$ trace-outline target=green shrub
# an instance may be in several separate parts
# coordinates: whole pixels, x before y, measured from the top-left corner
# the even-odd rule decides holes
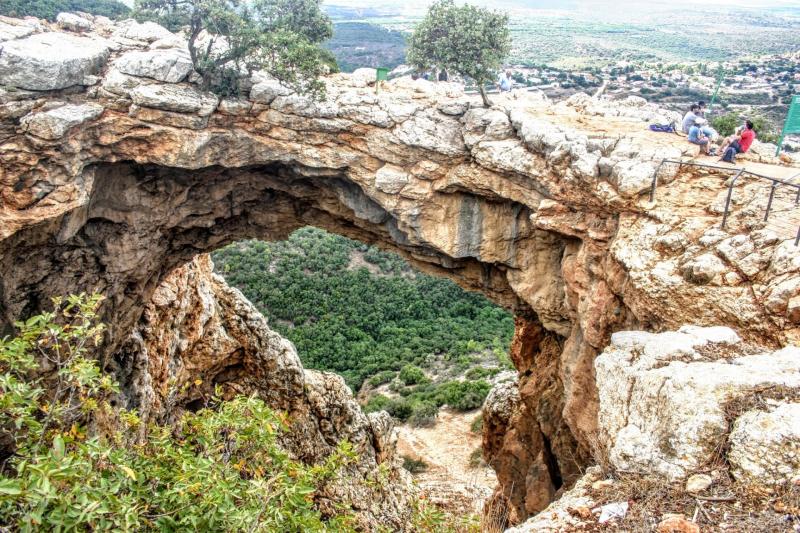
[[[256,397],[239,397],[227,402],[209,398],[214,408],[186,414],[173,426],[151,425],[145,429],[135,412],[111,410],[108,399],[118,389],[114,381],[100,371],[90,351],[100,340],[104,327],[95,321],[99,297],[76,296],[54,301],[55,310],[16,324],[19,334],[14,338],[0,340],[0,442],[7,443],[11,451],[0,479],[0,523],[21,531],[352,531],[352,517],[346,513],[324,520],[314,506],[314,497],[320,487],[335,479],[342,466],[355,460],[351,445],[343,443],[322,463],[311,467],[291,459],[277,443],[287,426],[286,417],[274,412]],[[44,372],[36,361],[47,358],[56,370],[53,375],[34,377]],[[133,436],[144,433],[144,438],[135,441]]]
[[[201,76],[204,88],[223,96],[237,95],[240,89],[239,80],[242,75],[250,75],[257,70],[262,70],[298,92],[317,97],[324,95],[324,84],[318,79],[327,69],[326,65],[334,59],[318,45],[332,36],[331,20],[320,9],[319,0],[260,0],[256,2],[237,0],[136,0],[135,18],[140,21],[152,20],[165,25],[173,30],[188,25],[188,48],[195,71]],[[212,46],[223,41],[226,46]]]
[[[457,381],[449,382],[440,387],[437,393],[437,398],[440,405],[446,404],[457,410],[466,411],[481,407],[492,386],[482,380],[480,381],[467,381],[459,382]]]
[[[413,410],[410,402],[403,398],[395,399],[389,398],[379,394],[371,397],[363,409],[366,413],[384,410],[388,412],[391,416],[401,421],[406,421],[411,415]]]
[[[383,384],[391,382],[394,378],[397,372],[389,370],[385,370],[387,371],[382,371],[374,375],[368,380],[368,384],[373,387],[379,386]]]
[[[416,459],[406,455],[402,455],[403,463],[403,468],[407,470],[410,474],[415,474],[423,472],[428,469],[428,464],[422,459]]]
[[[435,424],[439,408],[435,403],[428,401],[424,401],[413,404],[411,414],[408,421],[412,426],[421,427],[431,426]]]
[[[487,368],[478,366],[470,369],[465,373],[465,378],[472,380],[477,380],[488,377],[492,377],[500,372],[500,368]]]
[[[479,434],[482,433],[483,427],[483,417],[482,413],[474,418],[470,426],[470,432]]]
[[[762,116],[758,115],[743,116],[737,112],[730,112],[715,117],[711,120],[711,124],[714,129],[723,136],[728,136],[733,135],[736,129],[743,124],[745,120],[750,119],[753,123],[755,132],[758,140],[765,143],[777,143],[779,139],[780,134],[775,125],[768,119]]]
[[[481,447],[477,447],[470,455],[469,460],[469,466],[472,468],[476,468],[487,465],[486,464],[483,458],[483,452]]]
[[[399,376],[400,380],[406,385],[414,385],[422,382],[427,379],[422,369],[413,365],[404,365],[400,371]]]

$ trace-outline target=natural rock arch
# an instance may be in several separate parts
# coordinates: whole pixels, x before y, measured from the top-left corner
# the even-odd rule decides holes
[[[49,296],[97,289],[108,297],[102,315],[110,325],[105,362],[130,387],[137,367],[167,344],[154,342],[143,352],[142,327],[189,327],[189,321],[169,314],[152,297],[173,269],[189,284],[193,267],[180,267],[197,255],[241,238],[280,239],[299,226],[311,225],[397,250],[417,266],[481,292],[517,313],[518,325],[512,355],[520,374],[518,400],[500,403],[485,439],[486,451],[500,478],[499,494],[510,503],[515,521],[541,508],[562,482],[570,483],[591,451],[597,415],[593,362],[613,331],[624,329],[674,329],[686,322],[730,325],[752,340],[777,346],[798,333],[786,303],[799,291],[795,250],[767,232],[735,235],[751,226],[746,215],[732,217],[727,233],[717,230],[718,219],[706,208],[725,192],[720,176],[663,172],[662,180],[671,182],[652,205],[639,195],[649,187],[656,166],[663,157],[680,157],[684,148],[676,139],[653,138],[633,127],[658,118],[659,110],[636,99],[614,105],[579,95],[557,105],[536,94],[505,97],[492,109],[477,107],[457,86],[399,79],[376,94],[360,78],[340,75],[327,78],[328,98],[321,103],[287,93],[268,79],[256,78],[248,98],[219,100],[188,83],[164,83],[139,60],[133,69],[125,48],[145,48],[111,28],[97,31],[122,45],[101,50],[87,68],[102,64],[101,77],[63,91],[37,92],[23,75],[21,90],[3,93],[0,105],[0,269],[0,323],[5,326],[44,307]],[[211,297],[227,298],[222,311],[248,317],[251,311],[209,277],[200,265],[197,276]],[[205,360],[206,368],[223,374],[229,368]],[[181,55],[176,47],[159,55]],[[25,53],[20,39],[14,53]],[[183,342],[170,333],[170,344]],[[194,329],[184,337],[198,339]]]

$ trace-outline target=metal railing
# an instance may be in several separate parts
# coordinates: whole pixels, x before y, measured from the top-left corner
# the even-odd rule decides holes
[[[746,175],[759,179],[767,180],[771,182],[771,186],[769,198],[765,211],[764,222],[768,220],[776,190],[780,186],[785,186],[796,189],[795,206],[800,206],[800,183],[791,183],[796,178],[800,178],[800,173],[797,174],[786,180],[764,175],[750,171],[745,168],[728,167],[688,161],[668,159],[663,159],[657,167],[653,176],[650,193],[650,202],[654,201],[660,171],[664,164],[671,163],[680,166],[689,166],[714,169],[729,172],[736,172],[728,187],[728,191],[721,226],[724,230],[728,219],[734,186],[739,178]],[[795,240],[795,247],[800,243],[800,226],[798,226],[798,231]]]

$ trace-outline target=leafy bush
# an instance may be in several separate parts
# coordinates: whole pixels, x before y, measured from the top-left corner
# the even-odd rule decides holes
[[[740,126],[748,119],[752,121],[756,132],[757,139],[762,142],[769,143],[777,143],[780,136],[779,132],[774,124],[768,119],[759,115],[743,116],[736,112],[731,112],[715,117],[711,121],[711,125],[723,136],[733,135],[736,129]]]
[[[57,15],[62,12],[71,12],[80,11],[95,15],[100,15],[115,19],[129,14],[130,10],[125,4],[115,0],[0,0],[0,15],[15,17],[33,16],[51,21],[55,21]]]
[[[413,385],[421,383],[427,379],[423,370],[416,366],[412,365],[405,365],[400,371],[399,376],[400,380],[406,385]]]
[[[492,377],[500,372],[500,368],[487,368],[478,366],[469,369],[465,374],[465,378],[472,380],[477,380],[488,377]]]
[[[469,466],[472,468],[476,468],[487,465],[486,464],[483,458],[483,451],[481,447],[478,447],[470,453],[469,460]]]
[[[379,394],[372,397],[363,408],[365,412],[369,413],[384,410],[388,412],[391,416],[401,421],[406,421],[411,415],[413,410],[410,402],[403,398],[397,399],[392,399]]]
[[[99,342],[104,327],[95,321],[99,297],[75,296],[54,301],[55,310],[17,324],[18,337],[0,340],[0,426],[7,459],[0,481],[0,522],[23,531],[103,530],[142,531],[352,531],[352,519],[347,513],[324,521],[314,506],[314,494],[356,456],[348,443],[343,443],[320,465],[308,466],[291,459],[276,443],[287,427],[286,417],[270,410],[256,397],[240,397],[228,402],[211,399],[214,408],[186,414],[173,427],[151,425],[145,429],[134,411],[113,412],[108,398],[118,389],[115,383],[100,371],[89,350]],[[139,441],[132,436],[144,434]]]
[[[406,455],[402,455],[403,463],[403,468],[412,474],[423,472],[428,469],[428,464],[422,459],[416,459]]]
[[[474,418],[470,426],[470,432],[479,434],[482,433],[483,425],[483,417],[482,413]]]
[[[437,399],[441,405],[446,404],[457,410],[466,411],[481,407],[492,386],[482,380],[480,381],[455,381],[449,382],[440,387],[437,393]]]
[[[421,401],[412,405],[412,412],[408,420],[411,425],[418,427],[423,427],[435,425],[439,407],[435,403],[428,401]]]
[[[387,371],[382,371],[372,376],[368,381],[369,385],[373,387],[376,387],[381,385],[392,381],[396,375],[396,372],[391,370],[385,370]]]

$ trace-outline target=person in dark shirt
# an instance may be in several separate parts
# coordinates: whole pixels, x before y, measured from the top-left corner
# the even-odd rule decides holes
[[[749,149],[756,137],[756,133],[752,121],[747,120],[739,134],[727,138],[723,144],[720,151],[721,155],[720,161],[731,163],[735,163],[735,156],[740,153],[746,153]]]

